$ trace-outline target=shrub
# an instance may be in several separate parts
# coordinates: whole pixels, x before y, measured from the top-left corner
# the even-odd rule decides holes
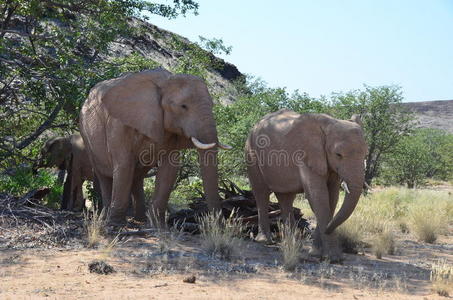
[[[234,216],[234,212],[225,220],[220,212],[212,212],[200,217],[199,221],[203,247],[204,247],[209,255],[216,256],[227,260],[237,253],[240,248],[242,233],[243,235],[244,228],[240,219]]]
[[[433,286],[433,290],[442,296],[449,297],[449,293],[453,290],[453,265],[449,264],[444,260],[436,263],[432,265],[431,270],[430,279]]]
[[[54,208],[58,208],[60,204],[60,199],[63,192],[63,186],[59,184],[56,177],[46,170],[41,170],[34,176],[29,168],[19,168],[11,175],[0,175],[0,191],[17,196],[21,196],[35,189],[39,189],[45,187],[50,188],[50,192],[44,199],[45,204]]]
[[[283,259],[283,266],[285,270],[289,271],[293,271],[296,267],[299,262],[302,249],[303,249],[303,241],[301,232],[297,225],[298,224],[291,224],[279,223],[278,225],[281,236],[281,240],[279,246],[282,253]]]
[[[372,245],[373,252],[376,257],[376,258],[381,259],[384,254],[388,254],[391,255],[395,254],[395,241],[393,232],[388,228],[385,228],[382,232],[377,234],[373,240]]]
[[[104,209],[99,213],[95,207],[91,213],[88,211],[84,211],[83,218],[84,216],[83,223],[86,234],[87,243],[87,247],[91,248],[97,246],[100,242],[102,238],[102,235],[104,231],[105,221],[106,220],[105,215],[105,211]]]
[[[344,252],[351,253],[357,253],[357,248],[361,247],[364,236],[363,228],[361,224],[362,218],[356,216],[349,218],[346,222],[336,229],[336,232],[338,236],[340,246]]]

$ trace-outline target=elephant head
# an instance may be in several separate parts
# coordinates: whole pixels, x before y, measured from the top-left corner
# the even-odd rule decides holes
[[[215,120],[213,114],[213,102],[206,85],[201,79],[195,76],[182,74],[174,74],[162,69],[157,69],[128,75],[121,78],[121,82],[113,87],[109,87],[105,95],[102,95],[102,101],[111,116],[118,119],[124,124],[136,129],[142,134],[146,136],[158,145],[165,145],[169,139],[175,141],[179,148],[187,148],[196,147],[199,152],[202,178],[208,204],[212,208],[219,208],[218,198],[217,147],[228,149],[230,146],[222,145],[218,140]]]
[[[72,152],[72,146],[69,137],[56,137],[50,139],[46,142],[42,148],[39,156],[37,161],[33,166],[33,171],[36,172],[40,168],[53,167],[57,167],[61,170],[65,170],[69,167],[68,163],[69,163]]]
[[[349,120],[338,120],[325,115],[318,115],[316,129],[319,132],[315,136],[306,152],[306,156],[307,164],[315,170],[319,175],[327,177],[330,172],[335,172],[344,183],[345,195],[344,201],[340,209],[329,223],[326,229],[326,234],[330,234],[340,225],[349,218],[357,204],[361,194],[364,182],[364,161],[367,151],[367,146],[361,125],[362,125],[359,115],[355,115]]]

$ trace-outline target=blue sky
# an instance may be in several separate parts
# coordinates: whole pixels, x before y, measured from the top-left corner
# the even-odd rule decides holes
[[[151,23],[184,36],[193,41],[198,41],[198,36],[222,38],[225,44],[233,47],[232,53],[224,58],[237,66],[241,72],[260,77],[272,87],[287,87],[289,91],[298,89],[315,97],[341,91],[362,88],[364,83],[372,86],[394,84],[402,86],[405,101],[420,101],[453,99],[453,0],[392,0],[346,0],[340,1],[332,0],[304,1],[290,0],[282,1],[260,0],[199,0],[200,7],[198,16],[191,15],[170,20],[152,16]]]

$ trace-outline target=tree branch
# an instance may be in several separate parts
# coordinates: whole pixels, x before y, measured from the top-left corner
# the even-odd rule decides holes
[[[21,149],[19,150],[23,149],[29,145],[41,135],[46,129],[50,128],[53,122],[56,118],[58,114],[61,110],[63,108],[64,102],[60,101],[54,109],[46,120],[29,136],[23,140],[23,141],[16,145],[16,148]]]

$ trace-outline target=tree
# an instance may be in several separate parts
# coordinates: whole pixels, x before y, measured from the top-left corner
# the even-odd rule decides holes
[[[403,99],[400,86],[387,86],[373,87],[365,86],[365,90],[358,90],[349,92],[345,94],[338,93],[333,95],[330,104],[330,113],[335,116],[344,119],[348,119],[354,114],[360,114],[362,118],[366,139],[368,146],[368,154],[366,159],[365,182],[370,185],[373,178],[378,174],[382,160],[384,155],[393,151],[401,138],[409,134],[413,125],[413,114],[404,109],[401,104]]]
[[[453,149],[453,135],[440,130],[430,129],[416,129],[412,135],[403,137],[398,143],[392,153],[386,155],[384,159],[383,166],[382,177],[385,183],[390,184],[398,183],[399,184],[404,184],[411,188],[415,186],[420,186],[425,184],[427,178],[433,178],[443,180],[447,180],[453,177],[453,154],[450,149]]]
[[[0,165],[2,169],[29,161],[34,155],[36,141],[45,131],[50,129],[63,132],[70,131],[76,127],[78,112],[89,90],[96,82],[121,72],[139,69],[153,65],[152,61],[141,60],[137,57],[132,56],[124,61],[112,60],[104,60],[109,53],[109,45],[120,37],[129,35],[135,29],[128,24],[131,17],[145,19],[153,14],[171,18],[190,12],[197,12],[198,4],[191,0],[173,0],[171,4],[162,4],[140,0],[4,0],[0,5]]]

